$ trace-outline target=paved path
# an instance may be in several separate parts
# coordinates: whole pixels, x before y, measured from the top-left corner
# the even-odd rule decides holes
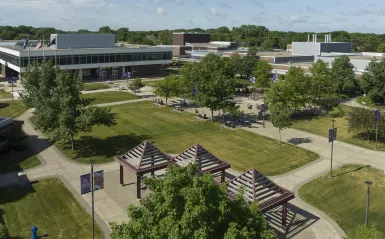
[[[303,184],[327,172],[330,166],[330,146],[326,138],[301,131],[293,129],[282,130],[282,140],[286,141],[293,138],[302,138],[311,139],[311,143],[304,143],[296,146],[318,153],[321,159],[284,175],[271,177],[276,183],[296,193],[297,197],[291,201],[292,204],[309,212],[320,218],[307,230],[311,230],[317,239],[342,238],[344,234],[342,230],[325,214],[303,202],[298,195],[298,188]],[[79,176],[89,172],[89,165],[78,164],[66,158],[55,146],[49,145],[42,134],[34,129],[30,122],[27,120],[31,115],[32,110],[29,110],[18,118],[25,121],[23,128],[25,132],[29,135],[28,143],[42,161],[43,165],[26,171],[30,181],[46,177],[57,176],[62,180],[80,202],[85,206],[87,210],[90,210],[91,194],[79,195],[80,189]],[[336,167],[341,165],[354,163],[370,165],[381,170],[384,166],[385,153],[366,149],[336,141],[335,145],[333,166]],[[97,213],[96,219],[106,234],[110,231],[106,223],[113,221],[121,222],[127,220],[127,213],[103,190],[95,192],[95,209]],[[245,130],[271,138],[279,140],[279,131],[266,121],[266,127],[264,128],[257,124],[250,128],[242,128]],[[0,187],[9,184],[17,182],[17,177],[16,172],[4,175],[0,175]],[[106,173],[114,171],[118,168],[116,162],[95,166],[95,170],[103,169]],[[108,106],[129,103],[144,101],[150,99],[139,99],[130,101],[107,103],[98,106]],[[230,169],[230,173],[239,174],[239,172]],[[297,238],[307,238],[305,237],[294,237]]]

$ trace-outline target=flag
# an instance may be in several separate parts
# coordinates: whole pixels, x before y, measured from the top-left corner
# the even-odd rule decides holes
[[[27,38],[23,46],[23,50],[24,49],[27,47],[29,40]]]
[[[131,78],[131,72],[127,72],[127,77],[130,78]]]
[[[50,47],[51,45],[55,45],[56,43],[56,38],[55,38],[46,46]]]
[[[43,47],[42,41],[39,41],[38,45],[35,47],[35,50],[40,49],[42,47]]]

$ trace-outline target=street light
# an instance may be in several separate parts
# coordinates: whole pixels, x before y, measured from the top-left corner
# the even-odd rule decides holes
[[[365,224],[366,228],[368,225],[368,221],[369,207],[370,193],[370,189],[373,183],[374,182],[369,181],[365,181],[365,182],[367,186],[367,195],[366,210]]]
[[[331,138],[332,136],[331,141],[331,154],[330,169],[329,178],[333,178],[332,170],[333,162],[332,164],[333,160],[333,150],[334,146],[333,143],[335,139],[334,140],[335,129],[334,127],[335,119],[332,119],[332,133]],[[330,134],[329,137],[330,138]],[[329,140],[330,143],[330,139]]]

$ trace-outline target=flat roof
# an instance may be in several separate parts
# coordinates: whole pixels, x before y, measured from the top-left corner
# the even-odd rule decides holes
[[[173,34],[211,34],[209,33],[195,32],[173,32]]]
[[[377,59],[379,60],[383,58],[383,56],[378,56],[362,55],[356,55],[354,56],[347,56],[351,59],[366,60],[370,60]]]
[[[17,46],[1,46],[1,47],[10,49],[22,52],[29,52],[27,51],[34,52],[49,51],[56,51],[54,50],[61,51],[66,51],[73,50],[71,51],[82,50],[97,50],[116,49],[148,49],[155,48],[159,49],[163,48],[167,48],[168,47],[156,46],[147,46],[129,45],[126,45],[122,46],[118,46],[107,48],[77,48],[59,49],[55,49],[45,46],[38,49],[35,49],[35,47],[27,47],[24,49],[23,47]]]
[[[262,56],[263,58],[263,56],[267,57],[271,56],[272,57],[294,57],[297,55],[292,55],[292,53],[291,52],[283,51],[270,51],[268,52],[257,52],[257,56]]]
[[[185,47],[186,46],[202,47],[218,47],[216,48],[224,47],[228,47],[228,45],[219,44],[209,43],[186,43]]]

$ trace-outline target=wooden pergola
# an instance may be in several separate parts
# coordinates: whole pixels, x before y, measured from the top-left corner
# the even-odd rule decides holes
[[[248,203],[257,202],[261,211],[266,212],[272,209],[282,205],[282,225],[286,227],[287,203],[288,201],[294,198],[294,193],[277,185],[269,179],[253,168],[243,174],[235,178],[227,183],[227,189],[228,195],[230,199],[234,199],[242,187],[244,191],[243,196]]]
[[[137,187],[137,198],[140,199],[141,197],[141,178],[144,174],[149,173],[153,176],[155,171],[163,169],[167,167],[172,162],[172,158],[162,152],[153,145],[149,141],[145,141],[125,154],[121,155],[115,156],[115,160],[120,164],[120,185],[124,186],[123,173],[123,167],[137,175],[137,179],[136,183]]]
[[[184,167],[191,163],[196,163],[201,173],[209,172],[212,174],[219,172],[221,172],[221,182],[225,182],[225,170],[231,167],[231,165],[225,161],[221,160],[212,154],[200,145],[196,144],[191,147],[180,154],[178,156],[174,157],[173,161],[178,165]]]

